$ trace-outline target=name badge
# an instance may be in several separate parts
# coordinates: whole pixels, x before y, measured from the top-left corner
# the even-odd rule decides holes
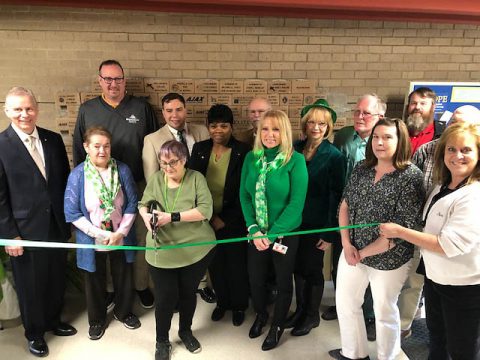
[[[288,249],[288,247],[287,246],[277,242],[274,244],[272,249],[277,252],[282,254],[285,255]]]

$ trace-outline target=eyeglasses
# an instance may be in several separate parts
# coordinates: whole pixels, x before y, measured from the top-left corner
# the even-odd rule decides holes
[[[315,127],[317,124],[319,128],[323,128],[327,127],[328,124],[324,122],[317,122],[312,120],[308,120],[306,123],[307,125],[311,127]]]
[[[377,113],[375,114],[373,114],[369,112],[366,112],[358,110],[353,110],[353,115],[356,117],[363,117],[364,119],[368,119],[374,116],[381,115]]]
[[[181,159],[175,159],[177,160],[172,160],[168,162],[160,161],[160,166],[162,169],[166,169],[169,166],[171,168],[175,167],[180,160]]]
[[[107,84],[111,84],[114,80],[117,84],[119,84],[123,83],[124,79],[124,77],[118,77],[114,78],[110,77],[104,77],[100,75],[99,75]]]

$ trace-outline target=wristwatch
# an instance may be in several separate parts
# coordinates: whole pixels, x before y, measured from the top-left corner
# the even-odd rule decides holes
[[[179,212],[175,212],[171,213],[171,222],[179,222],[181,218]]]

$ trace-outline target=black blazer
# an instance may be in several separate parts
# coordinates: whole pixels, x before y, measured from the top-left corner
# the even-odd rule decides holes
[[[70,228],[65,221],[63,206],[64,193],[70,168],[64,144],[60,135],[51,131],[37,127],[45,158],[47,182],[44,178],[22,141],[10,125],[7,129],[0,134],[0,237],[10,239],[19,236],[23,239],[32,240],[67,240],[70,236]],[[61,239],[48,239],[51,218],[55,220]]]
[[[246,227],[240,203],[239,194],[241,175],[244,158],[251,149],[249,145],[236,140],[232,135],[227,146],[231,148],[231,156],[227,171],[224,190],[222,211],[218,216],[225,222],[225,227],[221,232],[223,237],[242,236],[246,236]],[[209,139],[194,144],[191,156],[188,163],[188,167],[192,169],[200,172],[205,176],[207,172],[208,165],[213,146],[213,141]]]

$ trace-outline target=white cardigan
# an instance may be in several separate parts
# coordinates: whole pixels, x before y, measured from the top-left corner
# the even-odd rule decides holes
[[[445,255],[424,249],[420,250],[424,259],[427,277],[438,284],[459,286],[480,284],[480,182],[464,186],[439,200],[431,207],[423,232],[437,235],[440,245],[444,251]],[[424,218],[433,196],[439,192],[441,186],[437,185],[432,191],[424,208]]]

